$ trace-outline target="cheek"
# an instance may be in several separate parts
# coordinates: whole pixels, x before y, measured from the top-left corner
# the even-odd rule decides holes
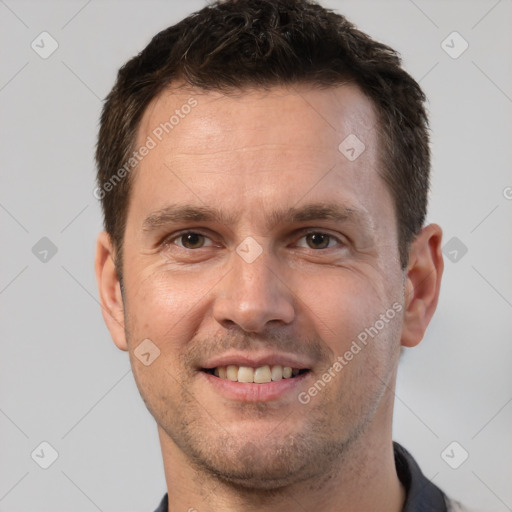
[[[128,340],[131,364],[139,391],[146,405],[153,415],[163,421],[162,411],[173,410],[180,405],[182,399],[180,383],[184,381],[187,376],[180,362],[188,342],[194,335],[196,327],[191,321],[191,316],[200,305],[200,300],[208,289],[204,281],[196,288],[188,278],[186,286],[183,279],[175,278],[168,272],[146,268],[144,272],[132,274],[131,283],[127,283],[127,292],[126,315],[128,323]],[[147,365],[138,357],[141,353],[150,351],[151,363]]]
[[[361,331],[375,323],[391,304],[387,304],[384,296],[376,287],[372,280],[355,271],[346,269],[338,272],[338,276],[333,276],[327,279],[316,280],[316,286],[307,285],[304,291],[304,301],[307,305],[305,313],[311,318],[316,325],[317,330],[328,345],[336,353],[342,353],[358,335]]]
[[[380,293],[375,281],[354,271],[347,271],[343,278],[331,279],[316,288],[316,293],[311,295],[305,312],[314,324],[313,328],[331,354],[330,368],[324,368],[318,375],[319,379],[327,378],[330,382],[317,400],[322,400],[325,407],[329,404],[340,413],[340,421],[346,421],[346,417],[361,417],[367,415],[370,408],[376,406],[394,369],[394,363],[397,359],[400,335],[401,315],[399,302],[394,302],[389,298],[392,294],[384,294],[384,284]]]
[[[202,310],[202,304],[206,303],[208,294],[214,286],[206,276],[192,275],[181,275],[160,269],[146,268],[143,273],[136,275],[133,279],[133,286],[127,285],[129,292],[127,303],[127,315],[130,327],[129,331],[133,342],[147,338],[155,342],[161,349],[172,350],[185,344],[192,337],[195,327],[191,321],[196,319],[196,315]]]

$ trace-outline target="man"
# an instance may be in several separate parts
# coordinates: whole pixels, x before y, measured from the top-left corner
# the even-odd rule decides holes
[[[124,65],[104,106],[97,149],[98,177],[97,197],[102,200],[106,230],[98,236],[96,270],[104,318],[116,345],[129,353],[136,384],[158,427],[168,490],[157,511],[275,511],[282,510],[410,512],[460,510],[424,476],[410,454],[391,439],[395,380],[401,348],[419,344],[437,305],[443,268],[440,226],[425,225],[430,163],[428,128],[423,91],[400,66],[400,59],[392,49],[367,37],[342,16],[306,0],[227,0],[205,8],[155,36],[143,52]]]

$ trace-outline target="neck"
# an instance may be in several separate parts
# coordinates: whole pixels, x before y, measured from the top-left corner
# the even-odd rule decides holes
[[[405,499],[405,492],[397,476],[391,434],[391,413],[388,405],[375,414],[374,420],[359,438],[352,443],[342,459],[308,481],[303,481],[275,490],[249,489],[227,483],[194,467],[172,440],[159,428],[169,500],[169,512],[184,511],[211,512],[221,510],[228,512],[243,510],[247,512],[287,512],[291,509],[318,510],[325,512],[345,512],[357,510],[379,510],[383,512],[401,512]],[[390,425],[385,430],[382,425]]]

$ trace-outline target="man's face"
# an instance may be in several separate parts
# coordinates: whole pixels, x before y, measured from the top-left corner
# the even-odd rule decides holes
[[[404,302],[404,284],[399,262],[397,233],[392,198],[378,173],[380,169],[374,111],[369,100],[353,85],[321,91],[305,87],[224,96],[218,93],[166,92],[149,106],[139,127],[137,149],[151,137],[156,143],[135,170],[124,242],[123,265],[126,336],[135,378],[144,401],[159,425],[161,439],[167,450],[182,454],[190,463],[230,481],[264,487],[298,481],[322,471],[362,434],[390,422],[393,385],[399,351],[402,316],[395,308]],[[253,379],[251,370],[236,367],[267,367],[277,380],[282,365],[302,370],[297,376],[263,383],[235,382],[224,376],[224,367],[231,366],[228,376],[242,380]],[[160,355],[147,367],[133,353],[146,338],[160,350]],[[178,109],[183,116],[160,142],[154,131]],[[268,380],[268,369],[259,369],[256,380]],[[181,109],[193,96],[198,106]],[[205,214],[216,211],[221,218]]]

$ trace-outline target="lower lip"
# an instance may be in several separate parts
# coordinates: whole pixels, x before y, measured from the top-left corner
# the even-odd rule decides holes
[[[255,383],[243,383],[220,378],[203,371],[200,372],[210,385],[226,398],[233,400],[247,402],[266,402],[278,399],[297,390],[308,376],[311,372],[306,372],[295,377],[272,382],[259,384]]]

